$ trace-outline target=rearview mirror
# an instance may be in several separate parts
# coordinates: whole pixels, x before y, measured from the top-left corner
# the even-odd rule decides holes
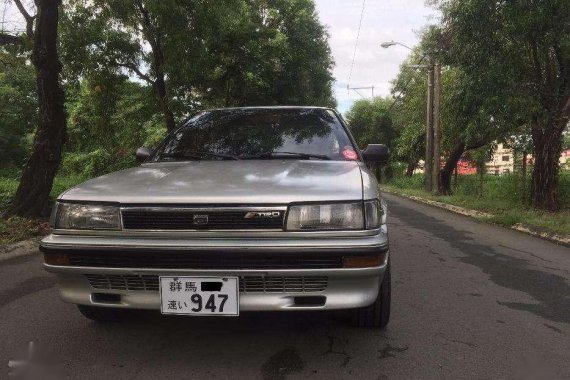
[[[136,160],[139,162],[143,162],[147,160],[151,155],[151,150],[145,147],[141,147],[136,150]]]
[[[387,163],[389,159],[390,154],[389,149],[386,145],[382,144],[369,144],[363,152],[362,150],[362,155],[365,162],[369,163],[373,163],[383,165]]]

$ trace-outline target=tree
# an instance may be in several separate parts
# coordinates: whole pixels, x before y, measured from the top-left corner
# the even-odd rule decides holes
[[[364,147],[369,144],[376,144],[381,143],[386,145],[392,150],[394,149],[395,141],[400,132],[394,126],[390,112],[390,107],[393,102],[391,98],[384,98],[378,97],[371,100],[364,99],[355,102],[351,108],[346,114],[347,121],[351,131],[357,143],[360,147]],[[389,165],[384,167],[385,177],[390,178],[393,174],[393,167]],[[376,174],[379,180],[381,176],[380,167],[376,167]]]
[[[333,78],[331,72],[333,64],[326,31],[319,21],[313,1],[309,0],[275,1],[250,0],[246,1],[229,1],[223,12],[227,14],[229,6],[234,18],[221,17],[218,21],[210,49],[213,66],[201,89],[204,103],[214,106],[276,105],[307,105],[334,106],[335,102],[332,93]]]
[[[402,130],[396,146],[399,158],[408,162],[406,174],[411,176],[416,168],[418,161],[425,153],[427,86],[427,76],[424,69],[418,70],[412,65],[426,64],[428,56],[444,63],[441,79],[442,93],[440,107],[441,152],[445,160],[443,167],[439,169],[438,184],[438,193],[446,195],[451,194],[451,178],[458,162],[466,151],[478,148],[492,141],[493,129],[499,129],[486,120],[490,120],[491,116],[486,114],[480,104],[477,91],[470,92],[466,91],[465,83],[469,81],[469,77],[461,70],[449,66],[448,62],[446,42],[440,28],[433,26],[423,31],[420,44],[400,69],[400,73],[394,82],[392,91],[396,98],[394,109],[394,120]]]
[[[168,130],[173,130],[176,119],[186,116],[197,108],[224,106],[291,104],[334,106],[332,94],[332,62],[325,29],[319,22],[313,2],[309,0],[279,1],[251,0],[222,0],[214,2],[182,2],[174,0],[157,1],[137,0],[125,1],[121,0],[85,2],[74,0],[63,23],[64,61],[76,78],[90,72],[107,70],[136,77],[154,89]]]
[[[407,163],[406,176],[412,176],[420,160],[425,152],[426,120],[427,84],[427,78],[424,72],[417,70],[412,66],[424,61],[420,45],[412,54],[401,66],[398,75],[393,83],[392,89],[392,93],[394,100],[391,106],[394,123],[401,133],[395,144],[395,148],[396,158]]]
[[[485,0],[448,0],[442,2],[443,24],[449,40],[449,56],[455,65],[469,75],[470,80],[467,84],[472,90],[478,87],[486,98],[481,102],[497,124],[515,123],[519,125],[528,124],[531,128],[535,161],[532,177],[532,200],[535,207],[553,210],[559,209],[558,184],[558,162],[562,145],[562,134],[570,117],[570,4],[567,0],[519,1],[500,2]]]
[[[466,73],[456,68],[446,67],[442,73],[442,85],[441,116],[442,151],[446,160],[439,172],[438,181],[438,193],[444,195],[452,195],[451,182],[453,173],[459,161],[466,152],[484,147],[498,137],[502,135],[504,130],[508,129],[510,125],[501,125],[494,121],[493,117],[481,101],[481,92],[466,85],[471,79]]]
[[[101,73],[81,80],[78,87],[72,86],[67,88],[68,130],[68,140],[62,166],[63,174],[80,174],[86,177],[92,177],[134,165],[134,147],[145,146],[156,146],[158,140],[163,139],[166,129],[162,120],[160,107],[155,101],[155,94],[149,86],[131,81],[124,77]]]
[[[394,148],[394,140],[398,137],[399,131],[394,127],[390,111],[390,107],[392,103],[392,99],[378,97],[371,100],[364,99],[356,101],[351,108],[346,114],[346,118],[352,133],[360,147],[364,147],[368,144],[374,143],[376,144],[380,143],[385,144],[390,148]]]
[[[29,156],[30,136],[34,131],[37,124],[37,96],[33,65],[29,63],[27,55],[11,52],[0,52],[0,109],[0,167],[21,167]]]
[[[8,215],[17,215],[29,217],[38,217],[45,213],[48,207],[48,200],[54,178],[60,165],[62,149],[66,136],[66,119],[64,103],[64,93],[60,81],[61,64],[59,60],[57,48],[58,32],[58,24],[60,0],[37,0],[37,15],[32,17],[23,8],[19,0],[15,0],[28,25],[27,30],[28,37],[33,37],[33,45],[32,60],[36,73],[36,80],[39,111],[38,126],[35,136],[31,156],[26,164],[17,190],[11,205],[7,211]],[[33,21],[34,26],[33,31],[30,25]],[[28,35],[33,32],[33,36]]]
[[[123,70],[152,87],[155,92],[167,130],[172,131],[176,126],[173,104],[173,92],[170,88],[168,78],[169,70],[176,60],[178,65],[186,63],[181,59],[184,54],[195,54],[196,58],[192,64],[199,64],[200,52],[192,52],[190,47],[195,41],[195,36],[188,31],[192,26],[191,21],[187,19],[186,7],[175,0],[155,1],[133,0],[129,1],[116,0],[110,1],[97,0],[92,2],[72,1],[63,23],[64,32],[63,37],[64,62],[69,63],[70,69],[76,76],[89,74],[95,71],[110,71],[119,72]]]

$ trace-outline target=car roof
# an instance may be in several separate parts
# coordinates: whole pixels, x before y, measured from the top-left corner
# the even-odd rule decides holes
[[[277,110],[284,109],[318,109],[336,111],[330,107],[310,106],[248,106],[244,107],[224,107],[205,109],[201,111],[208,111],[231,110],[244,110],[265,109],[273,109]]]

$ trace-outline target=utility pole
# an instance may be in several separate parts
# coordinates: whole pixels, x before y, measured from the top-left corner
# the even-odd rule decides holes
[[[433,171],[434,135],[434,126],[433,122],[434,118],[434,64],[433,59],[430,58],[430,62],[428,66],[428,87],[427,94],[426,141],[425,152],[424,175],[424,190],[430,193],[433,189]]]
[[[441,168],[441,156],[440,145],[441,135],[440,118],[441,84],[441,67],[440,63],[436,61],[434,66],[434,79],[433,102],[433,171],[432,175],[433,181],[433,187],[436,192],[439,192],[440,187],[439,182],[439,176]]]

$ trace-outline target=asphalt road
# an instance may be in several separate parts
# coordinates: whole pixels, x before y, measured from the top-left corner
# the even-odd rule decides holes
[[[0,262],[0,378],[7,378],[9,359],[21,359],[26,356],[28,343],[34,341],[36,355],[50,357],[67,378],[78,379],[257,379],[343,378],[388,379],[444,378],[449,379],[555,379],[570,378],[570,249],[512,231],[475,222],[467,218],[387,195],[390,210],[389,221],[392,260],[393,298],[391,322],[385,331],[365,330],[350,327],[342,313],[267,313],[247,314],[237,318],[216,318],[162,317],[154,314],[137,316],[126,324],[98,325],[82,317],[73,306],[59,302],[54,277],[41,269],[41,256],[37,255]]]

